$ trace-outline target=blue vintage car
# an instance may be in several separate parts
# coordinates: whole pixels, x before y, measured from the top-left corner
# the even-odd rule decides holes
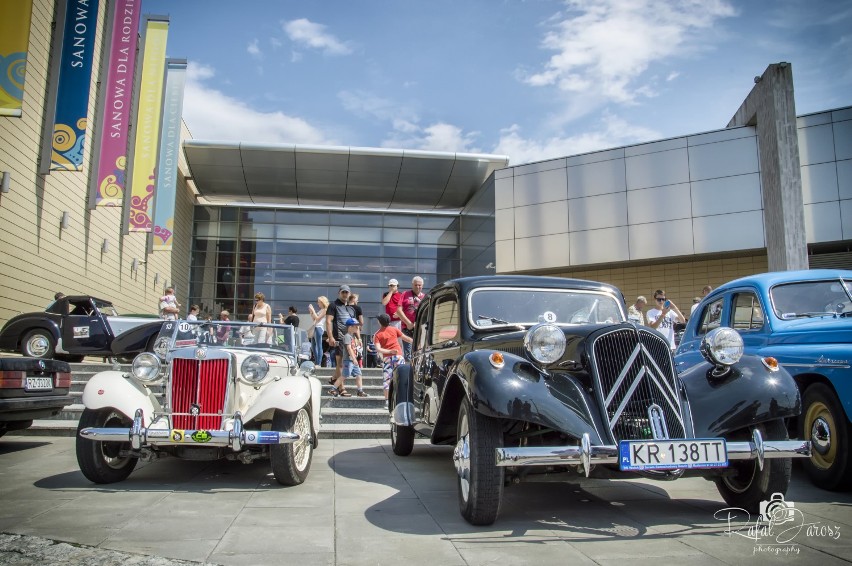
[[[815,485],[832,491],[852,488],[852,469],[850,463],[852,444],[852,322],[852,270],[811,270],[769,273],[742,278],[723,285],[705,297],[689,321],[676,354],[678,372],[701,363],[700,342],[708,332],[720,326],[735,328],[743,338],[745,353],[774,357],[796,380],[802,396],[803,406],[801,415],[790,422],[790,437],[812,440],[812,457],[805,461],[805,469]]]

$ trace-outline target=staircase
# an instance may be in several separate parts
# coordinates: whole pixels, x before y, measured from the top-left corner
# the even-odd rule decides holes
[[[317,368],[316,374],[323,386],[320,411],[321,417],[320,439],[335,438],[389,438],[388,412],[383,408],[384,399],[383,395],[381,369],[363,369],[363,385],[368,397],[356,397],[354,379],[347,380],[347,388],[353,397],[333,397],[328,394],[329,387],[326,383],[332,374],[332,368]],[[71,394],[74,399],[73,403],[65,408],[57,415],[49,419],[35,420],[30,428],[13,434],[32,436],[75,436],[80,416],[84,408],[82,404],[82,393],[88,380],[95,374],[112,368],[111,364],[97,363],[71,364],[72,372]],[[150,386],[156,395],[161,393],[161,386]],[[130,365],[121,365],[121,371],[130,371]]]

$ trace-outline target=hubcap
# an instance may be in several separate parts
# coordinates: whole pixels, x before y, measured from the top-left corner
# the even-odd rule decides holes
[[[294,432],[300,435],[300,439],[295,443],[293,449],[295,466],[301,471],[304,470],[308,463],[310,458],[311,443],[310,434],[310,420],[307,411],[303,408],[297,414],[296,421],[294,425]]]
[[[27,347],[28,353],[33,357],[42,357],[46,355],[49,348],[49,344],[47,338],[42,335],[34,335],[28,340]]]
[[[805,429],[814,449],[811,456],[812,463],[819,468],[826,469],[833,465],[836,455],[836,443],[832,443],[832,432],[835,428],[835,423],[832,414],[826,405],[821,402],[815,402],[808,407],[805,419],[806,426],[810,426],[810,430]]]
[[[467,501],[469,495],[470,483],[470,451],[467,415],[463,415],[459,427],[459,438],[454,448],[453,457],[454,464],[458,475],[463,500]]]

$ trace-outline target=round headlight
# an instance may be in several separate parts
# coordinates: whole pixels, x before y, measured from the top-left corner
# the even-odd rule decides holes
[[[266,376],[269,370],[269,366],[267,362],[263,357],[256,355],[251,355],[244,360],[241,365],[241,373],[244,379],[252,383],[257,383],[263,380]]]
[[[154,354],[161,360],[165,360],[168,353],[169,343],[169,338],[165,336],[160,336],[162,337],[158,337],[154,344],[153,349]]]
[[[563,330],[558,326],[551,324],[539,324],[530,329],[524,339],[524,346],[530,357],[535,361],[541,364],[550,364],[555,362],[561,358],[565,350],[566,342]]]
[[[160,361],[156,355],[146,352],[138,355],[134,358],[132,365],[132,372],[133,376],[142,381],[147,382],[154,381],[159,377],[161,369]]]
[[[703,355],[708,362],[718,365],[724,365],[729,366],[734,364],[742,357],[744,348],[742,338],[736,330],[726,327],[721,327],[708,332],[706,336],[702,340],[700,348]]]

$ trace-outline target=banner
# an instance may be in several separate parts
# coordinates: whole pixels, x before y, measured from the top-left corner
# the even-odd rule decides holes
[[[172,250],[178,164],[180,145],[182,110],[186,77],[186,60],[169,59],[166,64],[167,70],[164,100],[161,140],[158,159],[156,195],[154,207],[153,251]]]
[[[168,20],[158,20],[146,15],[142,53],[141,73],[136,118],[134,125],[134,146],[132,154],[129,175],[130,205],[128,231],[133,232],[150,232],[152,228],[152,200],[155,194],[156,180],[157,152],[159,147],[159,140],[168,29]]]
[[[141,6],[141,0],[111,0],[111,24],[110,42],[105,51],[105,81],[101,87],[102,97],[99,106],[99,115],[95,129],[96,141],[93,157],[97,165],[92,182],[89,204],[90,208],[105,206],[122,206],[125,187],[125,174],[131,104],[136,58],[136,52]]]
[[[61,37],[62,45],[59,67],[55,98],[51,97],[55,107],[54,117],[50,132],[51,148],[49,170],[60,170],[81,171],[82,167],[91,80],[95,33],[98,13],[98,0],[66,0],[64,14],[65,21]]]
[[[0,116],[21,116],[26,63],[29,38],[32,2],[28,0],[6,0],[0,3]]]

